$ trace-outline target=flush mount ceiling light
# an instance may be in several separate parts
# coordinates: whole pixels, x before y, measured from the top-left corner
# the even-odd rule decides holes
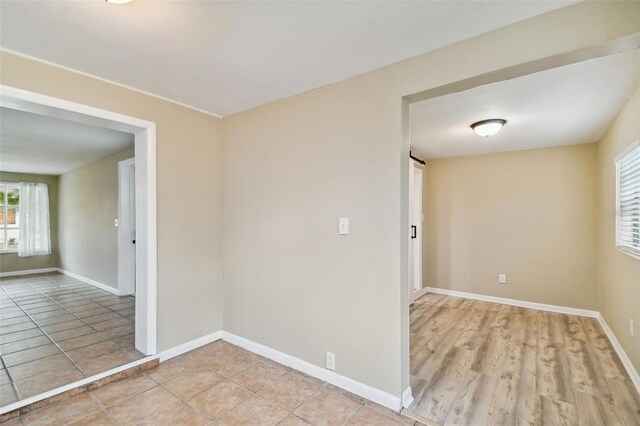
[[[506,120],[502,119],[488,119],[473,123],[470,127],[475,131],[478,135],[486,137],[494,135],[500,131],[502,127],[506,124]]]
[[[126,4],[131,2],[134,0],[104,0],[107,2],[113,4]]]

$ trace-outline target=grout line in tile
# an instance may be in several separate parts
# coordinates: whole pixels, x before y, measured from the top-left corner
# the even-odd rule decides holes
[[[322,385],[321,385],[310,395],[294,408],[291,410],[291,414],[294,414],[294,410],[295,411],[301,406],[316,395],[317,394],[323,389],[327,389]]]
[[[43,334],[67,357],[74,366],[76,368],[80,371],[83,376],[88,377],[84,374],[83,370],[79,368],[79,367],[57,343],[48,333],[39,326],[38,327]],[[25,311],[25,315],[29,315],[33,322],[33,318]],[[10,380],[12,380],[11,376],[10,375]],[[22,379],[24,379],[29,378],[27,377],[26,377]],[[29,377],[33,377],[34,376],[29,376]],[[21,399],[23,398],[18,398]]]
[[[180,400],[180,402],[190,409],[193,412],[197,415],[202,418],[209,423],[213,422],[212,421],[189,404],[187,399],[184,399],[180,396],[176,394],[162,384],[157,384],[157,386],[161,387]],[[223,382],[221,381],[212,386],[211,386],[203,391],[191,396],[190,400],[191,399],[203,392],[204,392],[216,386]],[[183,375],[176,377],[176,378],[184,376]],[[165,382],[165,384],[171,381],[172,380]],[[224,382],[224,378],[223,379]]]
[[[24,349],[22,349],[18,351],[9,352],[0,354],[4,356],[12,354],[26,350],[30,350],[33,349],[46,345],[51,344],[49,343],[43,343]],[[42,336],[34,336],[27,338],[23,339],[13,342],[4,343],[1,345],[11,344],[38,337],[44,337]]]
[[[73,327],[69,329],[56,331],[50,333],[52,334],[83,327],[87,327],[95,332],[100,334],[104,339],[103,341],[110,341],[122,337],[122,336],[111,337],[102,332],[110,329],[98,330],[94,328],[89,324],[61,303],[59,299],[61,294],[68,294],[72,295],[76,293],[72,288],[68,291],[57,291],[56,288],[62,288],[63,286],[51,280],[51,284],[46,283],[47,288],[43,288],[45,283],[46,282],[40,282],[38,286],[28,282],[23,284],[24,288],[29,287],[35,291],[35,294],[39,294],[52,303],[51,307],[55,309],[61,308],[74,317],[83,324],[77,327]],[[50,334],[43,329],[34,319],[20,304],[20,302],[12,298],[12,295],[5,291],[8,297],[17,308],[32,321],[35,323],[37,329],[45,336],[71,361],[73,365],[83,376],[87,377],[87,375],[79,365],[68,355],[67,351],[63,350],[56,340],[52,338]],[[127,297],[124,301],[115,299],[108,294],[105,294],[99,290],[95,289],[86,289],[85,293],[90,292],[96,298],[109,298],[106,300],[114,302],[111,304],[121,304],[131,299],[135,300],[133,297],[129,298]],[[86,301],[86,303],[95,303],[99,307],[107,309],[108,312],[115,313],[122,318],[127,318],[110,308],[90,298],[81,298],[73,301],[74,304],[81,301]],[[117,345],[115,350],[101,355],[99,356],[105,355],[123,350],[124,349]],[[17,388],[11,377],[9,377],[15,392],[17,391]],[[78,288],[85,288],[85,286],[75,286]],[[18,399],[22,399],[18,393]],[[69,322],[75,320],[71,320],[62,322]],[[77,307],[82,305],[73,305]],[[83,336],[74,336],[78,338]],[[77,350],[81,348],[73,348]],[[90,316],[85,318],[92,318]],[[131,352],[128,349],[127,352]],[[41,359],[45,357],[35,359]]]
[[[84,324],[95,330],[105,338],[105,340],[110,340],[111,338],[107,335],[102,332],[105,330],[99,330],[95,329],[92,325],[88,323],[71,311],[60,304],[57,304],[64,309]],[[56,344],[74,364],[81,372],[86,378],[86,374],[68,354],[56,343]],[[50,299],[56,303],[59,303],[52,299]]]
[[[7,375],[8,378],[15,396],[16,396],[17,400],[18,400],[22,399],[20,393],[17,388],[9,370],[5,362],[4,357],[3,355],[0,355],[0,362]]]
[[[357,413],[361,411],[365,405],[366,404],[361,404],[358,408],[349,418],[344,424],[346,425],[355,417]]]

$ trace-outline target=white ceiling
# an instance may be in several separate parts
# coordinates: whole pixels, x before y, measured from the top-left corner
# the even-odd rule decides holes
[[[2,107],[0,111],[0,171],[54,175],[59,175],[89,163],[102,157],[133,146],[134,138],[133,134],[91,126],[61,119],[14,110]]]
[[[101,0],[87,1],[0,1],[0,41],[2,48],[49,61],[195,107],[222,116],[299,93],[444,46],[508,24],[563,7],[576,1],[372,1],[368,2],[290,1],[219,2],[215,1],[138,1],[125,5],[113,5]]]
[[[640,54],[638,50],[582,62],[510,80],[487,85],[421,102],[411,106],[411,148],[427,158],[434,158],[469,155],[595,142],[600,139],[624,104],[640,84]],[[476,135],[470,127],[471,123],[490,118],[503,118],[508,122],[497,135],[486,138]]]

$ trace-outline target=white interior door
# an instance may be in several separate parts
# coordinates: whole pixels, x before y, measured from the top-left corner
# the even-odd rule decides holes
[[[412,211],[413,209],[412,218],[412,240],[414,248],[413,253],[414,260],[413,265],[413,289],[417,291],[422,289],[423,285],[422,272],[422,249],[423,215],[422,204],[423,182],[423,170],[414,161],[413,174],[413,178]]]
[[[414,201],[414,161],[410,159],[409,172],[409,223],[409,249],[408,258],[409,268],[408,273],[409,289],[408,287],[409,295],[409,299],[410,303],[413,303],[413,296],[415,284],[414,283],[415,278],[414,267],[415,260],[414,253],[415,249],[414,240],[412,239],[413,231]]]
[[[136,237],[135,218],[135,161],[133,158],[119,162],[119,202],[118,235],[118,287],[119,293],[123,295],[130,294],[135,294],[136,260],[136,250],[135,241]]]
[[[411,159],[409,186],[409,200],[410,204],[409,208],[410,218],[409,222],[410,226],[409,263],[409,299],[412,303],[414,299],[414,293],[418,290],[422,289],[422,234],[423,224],[422,197],[423,183],[422,181],[423,173],[421,165]]]

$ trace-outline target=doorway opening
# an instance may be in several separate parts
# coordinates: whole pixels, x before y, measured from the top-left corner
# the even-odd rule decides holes
[[[416,206],[415,162],[402,159],[402,219],[403,268],[401,295],[409,298],[403,305],[403,405],[407,414],[418,420],[440,423],[479,424],[489,422],[484,415],[491,411],[507,416],[500,422],[515,423],[515,416],[526,423],[536,414],[523,403],[500,394],[501,389],[536,389],[535,377],[545,375],[540,342],[556,339],[555,356],[566,363],[562,372],[570,383],[573,365],[561,340],[570,329],[552,328],[559,323],[572,324],[573,329],[594,334],[583,343],[592,351],[594,342],[609,340],[594,318],[569,319],[567,314],[593,318],[597,313],[583,303],[586,294],[597,295],[595,287],[569,295],[568,277],[578,277],[577,283],[591,282],[596,273],[583,266],[597,264],[597,253],[587,248],[593,247],[596,181],[592,179],[598,153],[594,147],[626,101],[637,90],[639,34],[601,46],[593,46],[496,71],[404,97],[402,101],[403,153],[427,160],[423,170],[423,226],[422,259],[418,260],[413,228],[421,224]],[[506,119],[507,123],[499,136],[486,138],[476,135],[470,125],[483,119]],[[524,110],[546,95],[557,97],[538,105],[538,112],[549,110],[542,106],[554,104],[556,116],[549,120],[538,114],[530,131],[520,130],[530,115]],[[577,135],[567,132],[553,138],[551,134],[570,122],[558,116],[569,111],[575,120],[589,116],[593,122],[570,126]],[[582,260],[581,265],[554,253],[563,241],[572,241],[574,248],[561,250]],[[575,234],[569,239],[561,234],[569,229],[580,229],[579,234],[592,239],[576,244]],[[513,92],[510,110],[499,110],[500,96]],[[459,117],[472,102],[469,92],[478,94],[474,110],[464,117]],[[600,98],[599,89],[607,95],[609,111],[603,111],[605,105],[586,98]],[[533,392],[529,397],[555,403],[550,394]],[[576,200],[550,195],[561,186]],[[612,349],[605,362],[622,365]],[[555,399],[573,403],[571,390]],[[425,262],[419,279],[415,262]],[[632,389],[622,367],[621,381]],[[419,137],[430,144],[427,149],[418,144]],[[554,139],[554,143],[542,144],[543,137]],[[419,114],[426,111],[431,115],[421,121]],[[588,127],[600,119],[601,127]],[[556,271],[556,277],[539,278]],[[556,90],[549,90],[561,76]],[[528,94],[516,91],[525,88],[532,91]],[[464,400],[475,402],[471,410]],[[542,338],[530,336],[542,331]],[[576,204],[585,208],[574,212]],[[569,226],[558,226],[564,219]],[[524,161],[523,156],[538,158]],[[576,129],[586,130],[578,136]]]
[[[65,164],[66,156],[59,156],[58,164],[68,168],[69,172],[42,171],[46,178],[36,177],[26,179],[23,172],[18,179],[50,196],[48,212],[56,215],[49,222],[52,229],[71,229],[73,235],[86,235],[89,248],[99,250],[112,238],[117,251],[112,252],[117,264],[113,282],[106,285],[55,263],[46,268],[16,268],[6,271],[4,262],[0,282],[4,315],[9,310],[15,314],[16,331],[12,334],[15,351],[32,350],[34,359],[26,359],[21,356],[2,353],[3,363],[8,359],[10,366],[5,368],[14,397],[3,402],[0,412],[7,412],[93,381],[98,378],[147,361],[149,356],[157,353],[156,277],[157,251],[156,220],[156,138],[155,123],[89,106],[6,86],[0,86],[0,107],[10,115],[27,117],[51,125],[59,125],[58,130],[89,131],[94,135],[128,134],[131,138],[130,144],[114,153],[114,148],[92,148],[94,157],[76,164]],[[47,163],[47,154],[41,150],[46,144],[44,139],[42,144],[32,147],[28,153],[31,163],[43,168]],[[85,173],[88,166],[109,172],[109,186],[105,187],[99,176]],[[68,239],[60,243],[60,254],[63,244],[80,253],[76,242]],[[41,242],[29,260],[52,251],[40,250]],[[22,153],[15,151],[15,164],[19,164]],[[99,234],[97,220],[108,233]],[[8,165],[9,156],[3,156],[3,167]],[[96,266],[104,270],[104,263],[97,259]],[[47,136],[48,129],[44,125],[41,134]],[[30,183],[47,178],[47,183]],[[23,241],[12,241],[12,245],[20,245]],[[66,151],[73,152],[72,147],[66,146]],[[66,265],[74,263],[65,258]],[[105,356],[97,355],[99,349]],[[12,147],[7,143],[3,149]]]

